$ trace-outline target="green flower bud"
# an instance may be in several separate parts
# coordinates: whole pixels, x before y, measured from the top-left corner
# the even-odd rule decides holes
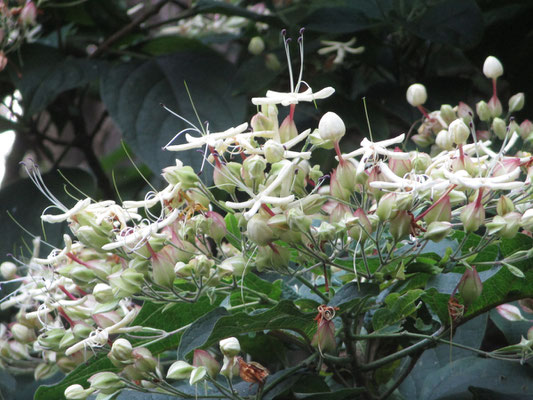
[[[330,194],[334,197],[343,200],[348,201],[352,193],[351,191],[343,186],[339,180],[337,176],[337,170],[335,170],[331,173],[330,182]],[[355,184],[355,179],[354,182]]]
[[[263,52],[265,48],[265,44],[262,38],[258,36],[254,36],[250,41],[248,46],[248,50],[251,54],[255,55],[259,55]]]
[[[454,143],[452,135],[446,130],[441,130],[437,135],[435,141],[436,145],[441,149],[446,150],[452,150],[454,146],[453,147]]]
[[[425,173],[432,161],[431,157],[427,154],[422,152],[414,151],[409,152],[412,162],[413,168],[416,173]]]
[[[466,124],[464,123],[462,119],[457,119],[452,122],[449,126],[448,130],[454,142],[460,145],[466,143],[470,134],[470,130]]]
[[[523,228],[528,231],[532,232],[533,230],[533,209],[529,209],[524,212],[524,213],[521,218],[520,223]]]
[[[465,306],[469,306],[481,295],[483,286],[481,280],[477,271],[475,267],[472,267],[472,269],[467,268],[460,281],[458,288],[460,294],[463,299]]]
[[[140,347],[133,350],[132,355],[134,359],[134,365],[136,369],[142,372],[150,373],[155,371],[157,366],[157,360],[153,356],[150,350],[144,347]]]
[[[381,197],[379,201],[378,206],[375,213],[381,221],[386,221],[393,218],[397,215],[396,200],[397,194],[393,192],[387,193]]]
[[[448,194],[443,200],[438,199],[439,203],[428,212],[423,218],[426,223],[430,224],[433,222],[440,221],[447,222],[451,221],[451,206],[450,197]]]
[[[59,274],[64,276],[69,277],[79,286],[83,286],[91,282],[96,279],[95,273],[91,270],[84,266],[78,265],[68,265],[63,267],[58,270]]]
[[[101,250],[102,246],[109,243],[110,239],[106,236],[100,232],[96,230],[91,226],[85,225],[87,226],[81,226],[76,230],[76,235],[79,241],[86,246],[96,250]]]
[[[502,195],[498,200],[497,205],[497,214],[501,216],[503,216],[506,214],[515,210],[515,208],[514,204],[512,200],[506,196]]]
[[[172,287],[174,280],[176,277],[174,270],[174,266],[175,264],[168,253],[164,250],[160,252],[152,255],[152,278],[155,284],[168,288]]]
[[[77,384],[74,384],[67,387],[64,392],[64,395],[67,400],[84,400],[88,398],[94,391],[95,390],[91,388],[87,389],[84,389],[81,385]]]
[[[59,328],[55,328],[44,332],[38,336],[37,341],[40,347],[46,350],[50,350],[57,351],[59,350],[59,344],[61,340],[66,333],[65,329]]]
[[[115,359],[122,362],[127,363],[133,362],[132,352],[133,348],[131,344],[127,339],[119,338],[114,341],[112,345],[111,350],[108,356],[111,355]]]
[[[275,238],[274,233],[267,223],[267,219],[260,214],[256,214],[248,221],[247,226],[247,234],[249,239],[260,246],[264,246],[272,242]]]
[[[473,232],[477,231],[484,221],[485,217],[485,211],[483,206],[475,202],[471,202],[464,208],[460,215],[460,218],[464,226],[465,232]]]
[[[140,292],[144,281],[144,275],[133,270],[128,268],[128,269],[114,273],[108,277],[109,283],[113,290],[114,297],[120,298],[129,297]]]
[[[215,166],[213,174],[213,181],[216,186],[220,189],[234,195],[237,182],[240,182],[240,173],[241,165],[235,162],[230,162],[224,165],[220,164]]]
[[[389,166],[390,169],[398,176],[403,178],[407,173],[411,172],[412,168],[412,164],[410,160],[403,160],[392,158],[390,158],[388,162]],[[401,151],[397,146],[394,151],[400,152]]]
[[[285,151],[282,144],[271,139],[269,139],[264,145],[263,147],[266,160],[270,163],[276,163],[282,160],[284,155]]]
[[[35,331],[19,323],[16,323],[11,326],[11,332],[15,340],[20,343],[26,344],[31,343],[36,340]]]
[[[457,116],[452,106],[447,104],[442,104],[440,110],[440,114],[442,118],[448,125],[457,118]]]
[[[339,164],[334,173],[335,177],[338,183],[343,189],[351,194],[355,191],[357,184],[356,179],[356,168],[352,162],[346,159],[345,162]],[[332,178],[333,180],[333,173]]]
[[[164,168],[162,174],[165,180],[169,183],[175,185],[181,183],[183,189],[189,189],[195,187],[199,179],[197,175],[194,171],[191,166],[182,166],[178,165]]]
[[[311,218],[304,213],[301,209],[296,208],[292,208],[287,211],[287,221],[289,229],[300,232],[309,232],[310,227],[312,223]]]
[[[97,283],[93,289],[93,295],[98,302],[101,303],[107,303],[112,301],[115,299],[113,293],[111,286],[108,285],[104,283]]]
[[[305,197],[291,204],[289,209],[294,208],[300,208],[306,215],[310,215],[319,212],[322,207],[327,200],[328,199],[319,194],[313,194]]]
[[[294,120],[290,118],[289,114],[283,121],[279,128],[279,132],[280,140],[281,143],[284,143],[294,138],[298,135],[298,133]]]
[[[529,138],[530,134],[533,133],[533,124],[530,120],[526,119],[520,125],[520,134],[522,138],[531,142]]]
[[[416,83],[409,86],[406,93],[406,97],[407,101],[411,106],[416,107],[423,105],[427,99],[427,92],[425,86],[421,84]]]
[[[191,372],[189,382],[190,385],[193,385],[203,380],[207,374],[207,370],[204,366],[200,366],[198,367],[193,367],[193,369]]]
[[[266,268],[277,270],[285,271],[289,263],[290,259],[290,250],[287,248],[273,245],[271,246],[259,246],[258,251],[256,257],[256,267],[259,272]]]
[[[364,243],[368,237],[368,236],[372,231],[372,227],[371,223],[362,208],[358,208],[354,213],[354,216],[356,219],[355,223],[348,231],[349,236],[356,241],[360,241]]]
[[[505,137],[507,132],[507,129],[505,121],[499,118],[494,118],[492,124],[492,129],[493,131],[500,140],[504,140]]]
[[[264,114],[261,112],[259,112],[253,116],[251,120],[250,124],[254,132],[269,131],[273,130],[274,129],[274,125],[272,119],[268,117]]]
[[[197,276],[204,276],[206,277],[210,275],[211,270],[214,265],[214,261],[212,259],[208,259],[205,255],[198,255],[193,258],[188,264],[192,266],[193,270]]]
[[[209,229],[209,236],[218,243],[226,236],[227,232],[226,224],[224,218],[219,213],[212,211],[207,211],[206,215],[210,222]]]
[[[423,133],[419,134],[416,134],[411,137],[411,139],[418,147],[422,147],[423,148],[428,147],[434,143],[434,139],[432,135],[428,133]]]
[[[424,239],[430,240],[436,242],[443,240],[452,230],[452,226],[450,222],[440,221],[434,221],[429,224],[426,231],[424,235]]]
[[[208,374],[211,378],[215,378],[218,374],[221,368],[221,366],[209,352],[199,349],[195,349],[193,357],[193,365],[196,367],[202,367],[206,368]]]
[[[494,217],[492,221],[486,224],[487,229],[489,234],[496,234],[500,237],[510,239],[516,236],[520,227],[521,214],[516,212],[510,212],[502,216],[498,215]]]
[[[41,364],[38,364],[34,371],[34,377],[35,381],[41,380],[49,378],[57,372],[57,371],[54,364],[43,363],[39,363]]]
[[[502,113],[502,105],[499,99],[498,98],[493,96],[489,101],[487,104],[488,108],[490,111],[492,117],[499,117]]]
[[[10,280],[16,277],[17,272],[17,268],[15,264],[12,262],[7,261],[0,264],[0,272],[4,280]]]
[[[238,255],[225,259],[218,267],[220,276],[225,276],[232,275],[236,277],[241,277],[245,269],[246,265],[246,261],[242,255]]]
[[[316,230],[315,232],[318,240],[321,241],[325,241],[334,239],[338,231],[336,227],[329,223],[324,221],[320,225]]]
[[[239,354],[241,350],[240,344],[237,338],[233,337],[229,337],[231,338],[224,339],[219,342],[219,346],[221,351],[223,355],[229,357],[233,357]]]
[[[75,338],[79,340],[87,338],[91,334],[92,330],[93,329],[89,326],[82,323],[78,323],[72,328],[72,332]]]
[[[502,75],[503,75],[503,67],[501,63],[497,58],[492,56],[488,56],[485,61],[483,67],[483,72],[486,77],[490,79],[496,79]]]
[[[137,369],[136,368],[134,364],[128,364],[130,365],[123,366],[119,366],[119,368],[122,368],[122,375],[131,380],[137,381],[142,380],[142,379],[147,377],[145,373]]]
[[[72,359],[68,357],[62,357],[57,360],[56,364],[60,371],[66,374],[67,374],[72,371],[79,365],[77,361]],[[94,391],[94,388],[90,390]],[[80,361],[83,362],[83,360]]]
[[[95,374],[86,380],[90,383],[90,388],[94,390],[98,390],[104,394],[112,394],[124,387],[125,385],[121,380],[119,376],[114,373],[110,372],[102,372]]]
[[[281,67],[281,64],[278,59],[276,55],[272,53],[268,53],[265,57],[265,64],[267,68],[268,69],[274,71],[279,71]]]
[[[411,222],[411,218],[406,211],[399,211],[397,215],[390,221],[390,232],[392,236],[397,242],[401,240],[410,233]]]
[[[79,341],[74,335],[72,330],[70,329],[69,329],[62,338],[59,344],[59,348],[60,350],[64,350],[70,347]]]
[[[345,125],[343,121],[336,113],[332,112],[328,112],[323,115],[319,122],[318,128],[318,132],[321,139],[325,141],[337,142],[343,137],[346,131]]]
[[[243,162],[243,169],[248,176],[252,179],[264,179],[264,172],[266,168],[267,164],[266,160],[262,156],[258,155],[253,155],[246,158]]]
[[[175,380],[188,379],[190,376],[194,368],[193,366],[184,361],[179,360],[173,363],[168,370],[166,378]]]
[[[486,102],[482,100],[476,104],[476,111],[478,116],[481,121],[489,121],[491,118],[491,112]]]

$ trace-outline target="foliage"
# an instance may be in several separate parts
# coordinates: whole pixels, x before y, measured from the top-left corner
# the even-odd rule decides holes
[[[137,2],[93,0],[65,3],[44,0],[19,7],[13,2],[3,3],[0,64],[5,108],[0,127],[17,131],[5,181],[13,183],[20,174],[18,163],[26,154],[25,171],[47,198],[37,201],[36,189],[23,179],[0,190],[5,237],[1,250],[15,259],[0,266],[5,278],[0,358],[6,370],[0,377],[0,390],[4,398],[31,397],[37,383],[28,384],[23,395],[12,387],[24,387],[31,372],[39,383],[57,383],[37,389],[35,399],[83,398],[96,393],[98,398],[283,398],[322,399],[447,398],[451,396],[532,396],[530,361],[533,340],[527,315],[529,297],[533,297],[531,258],[531,146],[533,135],[523,102],[533,94],[524,84],[527,71],[519,63],[528,53],[527,19],[533,9],[530,4],[447,0],[433,2],[271,1],[255,4],[199,0],[188,6],[179,1]],[[38,240],[22,240],[18,223],[32,234],[40,231],[39,216],[44,223],[52,254]],[[61,166],[63,178],[46,173],[43,184],[37,162],[46,169]],[[101,150],[116,142],[117,127],[126,143],[119,150]],[[304,82],[295,62],[299,43]],[[93,177],[78,169],[80,154]],[[494,39],[505,30],[506,40]],[[141,166],[131,168],[128,157]],[[280,29],[291,27],[280,39]]]

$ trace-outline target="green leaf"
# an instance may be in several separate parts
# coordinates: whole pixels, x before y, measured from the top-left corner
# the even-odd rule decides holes
[[[13,68],[9,69],[12,81],[22,94],[22,102],[25,117],[29,117],[43,110],[62,92],[88,84],[98,78],[104,64],[98,60],[81,59],[66,57],[54,48],[37,44],[25,45],[21,55],[23,64],[19,66],[20,70]]]
[[[483,33],[483,20],[481,12],[478,6],[474,0],[446,0],[428,8],[426,12],[419,17],[416,21],[410,25],[411,31],[422,38],[434,42],[448,44],[465,48],[470,48],[477,44],[481,38]]]
[[[364,388],[345,388],[331,392],[311,393],[294,393],[296,399],[315,400],[334,400],[355,399],[359,397],[357,396],[365,392]]]
[[[296,308],[292,302],[283,300],[270,309],[256,311],[252,315],[242,312],[231,315],[225,315],[225,310],[217,309],[212,311],[190,327],[183,336],[178,351],[178,358],[183,358],[195,349],[200,347],[205,348],[216,343],[220,340],[229,337],[245,333],[267,330],[283,329],[292,330],[308,337],[313,331],[316,324],[313,319],[314,316],[306,315],[302,313]]]
[[[508,263],[504,262],[501,263],[515,276],[519,278],[525,278],[525,276],[523,272],[518,268]]]
[[[379,286],[375,284],[361,283],[358,286],[357,282],[351,282],[341,287],[327,305],[334,307],[339,307],[341,312],[349,309],[359,302],[367,299],[372,296],[377,296],[379,293]]]
[[[404,294],[392,293],[385,298],[386,307],[378,309],[373,316],[372,322],[374,330],[379,330],[400,321],[415,312],[417,308],[415,303],[425,291],[417,289],[411,290]]]
[[[311,13],[302,24],[307,29],[314,31],[326,33],[347,33],[356,32],[367,29],[371,27],[381,20],[382,15],[376,2],[337,1],[326,5],[322,2],[315,2],[316,6],[311,9]]]
[[[118,125],[128,143],[139,157],[158,175],[165,166],[174,165],[176,157],[199,171],[203,157],[195,150],[177,153],[161,150],[179,131],[191,127],[162,108],[161,103],[188,120],[200,129],[205,121],[209,122],[210,132],[224,130],[243,123],[247,105],[243,96],[232,96],[232,83],[235,72],[234,66],[212,51],[186,51],[167,56],[157,57],[144,62],[134,62],[118,64],[110,68],[102,77],[100,89],[102,98],[108,109],[112,118]],[[188,96],[184,81],[187,85],[193,101],[202,122],[198,122]],[[207,165],[203,176],[212,176],[212,169]],[[182,143],[185,139],[181,137],[172,144]],[[188,132],[194,136],[199,136],[197,132]]]
[[[226,228],[228,231],[229,235],[226,236],[226,239],[235,247],[240,250],[241,248],[241,232],[239,228],[237,219],[234,214],[228,213],[225,217]]]

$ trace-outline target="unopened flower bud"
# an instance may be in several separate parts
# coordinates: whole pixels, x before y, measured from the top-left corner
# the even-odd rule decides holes
[[[199,349],[195,349],[193,357],[193,364],[196,368],[200,366],[206,368],[208,374],[211,378],[215,378],[219,372],[221,368],[220,364],[216,360],[209,352]]]
[[[434,221],[429,224],[426,231],[424,235],[424,239],[427,239],[436,242],[443,240],[452,230],[452,226],[450,222],[440,221]]]
[[[502,304],[498,306],[497,305],[496,310],[500,316],[509,321],[515,322],[520,321],[524,321],[525,319],[522,315],[520,309],[517,307],[511,304]]]
[[[468,123],[473,120],[472,119],[474,114],[472,108],[467,104],[461,101],[458,105],[457,108],[457,117],[461,119],[466,123]]]
[[[421,84],[415,83],[417,84],[413,84],[407,89],[406,96],[408,103],[414,107],[417,107],[422,105],[426,102],[427,98],[427,92],[425,86]]]
[[[110,354],[117,360],[123,362],[132,362],[132,354],[133,348],[131,344],[127,339],[119,338],[114,341],[111,348]]]
[[[368,238],[368,234],[372,233],[372,226],[367,216],[362,208],[358,208],[354,213],[354,217],[357,219],[354,225],[348,231],[349,236],[354,240],[364,242]]]
[[[470,130],[466,124],[464,123],[462,119],[457,119],[449,125],[449,131],[453,139],[456,144],[465,144],[470,134]]]
[[[50,377],[56,373],[57,371],[54,364],[46,363],[41,363],[37,365],[37,366],[34,370],[34,380],[37,381],[49,378]]]
[[[356,168],[353,163],[348,160],[339,164],[335,171],[335,178],[340,186],[351,194],[355,191],[357,183],[356,178]]]
[[[176,184],[181,183],[183,189],[188,189],[196,186],[199,178],[192,168],[193,167],[187,166],[178,165],[165,168],[161,171],[164,178],[168,183],[172,184]]]
[[[443,221],[447,222],[451,221],[451,205],[450,196],[446,195],[445,199],[438,199],[439,203],[426,213],[426,214],[423,218],[426,223],[430,224],[437,221]]]
[[[104,394],[112,394],[126,385],[122,382],[120,378],[117,374],[110,372],[102,372],[95,374],[86,380],[90,383],[90,388],[94,390],[98,390]]]
[[[59,344],[59,349],[61,350],[65,350],[79,341],[77,338],[75,338],[73,333],[71,329],[65,332],[65,334]]]
[[[470,306],[481,294],[483,286],[481,280],[477,271],[475,267],[472,267],[472,269],[467,268],[465,272],[462,277],[458,287],[458,291],[463,299],[465,306]]]
[[[75,384],[67,387],[64,392],[64,395],[67,400],[84,400],[88,398],[94,391],[94,389],[93,388],[85,389],[79,384]]]
[[[122,271],[117,272],[113,274],[109,275],[108,279],[109,283],[113,290],[115,297],[121,298],[128,297],[134,294],[139,293],[144,282],[144,275],[133,270],[129,268]]]
[[[403,178],[407,173],[411,172],[412,168],[412,165],[411,160],[407,159],[408,160],[402,159],[390,158],[388,164],[389,164],[389,168],[398,176]],[[401,152],[400,148],[397,147],[393,150],[396,152]],[[352,176],[352,181],[353,179],[353,174]]]
[[[287,211],[287,222],[290,230],[294,230],[300,232],[308,232],[310,228],[312,221],[310,217],[306,215],[301,209],[297,208],[293,208]]]
[[[267,223],[267,219],[260,214],[256,214],[249,220],[247,226],[247,230],[248,238],[255,243],[261,246],[265,246],[272,242],[275,238],[274,233]]]
[[[270,131],[274,128],[272,119],[268,117],[264,114],[261,112],[259,112],[253,116],[250,122],[250,124],[254,132],[266,131]]]
[[[487,103],[485,101],[481,100],[476,105],[476,111],[478,116],[481,121],[488,121],[491,119],[492,115]]]
[[[92,332],[92,328],[90,326],[86,325],[83,323],[78,323],[72,328],[72,332],[75,338],[79,340],[87,338],[91,333]]]
[[[492,129],[495,134],[500,140],[504,140],[505,137],[507,133],[507,129],[506,124],[504,120],[500,118],[494,118],[492,122]]]
[[[454,143],[453,138],[449,131],[445,130],[441,130],[437,135],[435,141],[436,145],[441,149],[446,150],[452,150],[454,146],[453,147]]]
[[[445,122],[449,125],[451,122],[457,118],[455,111],[454,111],[452,106],[448,104],[442,104],[440,110],[440,115]]]
[[[520,137],[521,135],[522,139],[526,139],[529,140],[528,138],[533,131],[533,124],[530,120],[526,119],[520,125]]]
[[[54,328],[46,331],[38,336],[37,341],[40,347],[46,350],[55,350],[53,351],[59,350],[59,344],[66,332],[63,328]]]
[[[220,371],[220,374],[226,377],[231,379],[234,375],[235,376],[239,375],[239,365],[237,361],[237,357],[230,357],[224,356],[223,365]]]
[[[227,232],[226,224],[224,218],[219,213],[212,211],[207,211],[206,215],[210,222],[209,227],[209,236],[218,243],[226,236]]]
[[[485,217],[485,211],[483,205],[479,204],[475,201],[465,206],[463,210],[460,215],[460,218],[463,224],[465,232],[473,232],[477,231],[484,221]]]
[[[422,152],[414,151],[412,151],[408,154],[410,154],[412,162],[413,168],[414,169],[416,173],[425,173],[426,169],[428,168],[432,161],[431,157],[426,153]]]
[[[279,71],[281,67],[281,64],[279,60],[276,55],[272,53],[268,53],[265,57],[265,66],[270,70],[275,71]]]
[[[17,272],[17,268],[15,264],[13,262],[8,261],[4,262],[0,265],[0,272],[4,280],[10,280],[16,277]]]
[[[487,104],[488,109],[489,109],[492,118],[498,117],[502,114],[503,108],[502,110],[502,105],[498,97],[492,96],[488,103]]]
[[[281,143],[284,143],[294,138],[298,135],[298,131],[295,123],[293,119],[290,118],[289,114],[283,121],[279,128],[279,132],[280,140]]]
[[[323,115],[319,122],[318,128],[318,132],[321,138],[325,141],[337,142],[345,135],[346,129],[345,125],[343,121],[336,113],[332,112],[328,112]]]
[[[488,56],[485,61],[483,67],[483,72],[486,77],[490,79],[496,79],[502,75],[503,75],[503,67],[501,63],[496,57],[492,56]]]
[[[11,332],[15,340],[20,343],[27,344],[33,342],[36,338],[34,330],[27,327],[19,323],[14,323],[11,328]]]
[[[400,211],[390,222],[390,232],[392,236],[395,240],[397,242],[401,240],[410,233],[411,227],[411,223],[412,221],[410,215],[405,211]]]
[[[503,216],[506,214],[515,210],[515,207],[513,202],[509,197],[502,195],[499,199],[497,203],[497,214],[501,216]]]
[[[157,364],[157,360],[153,356],[150,350],[144,347],[140,347],[133,350],[132,355],[134,359],[134,365],[136,369],[142,372],[150,373],[156,370]]]
[[[525,97],[524,93],[521,92],[514,95],[509,99],[508,104],[509,108],[509,112],[513,112],[522,110],[525,101]]]
[[[189,380],[189,385],[193,385],[203,380],[207,374],[207,370],[204,366],[200,366],[198,367],[193,367],[193,369],[191,372]]]
[[[216,164],[213,173],[213,181],[216,187],[227,192],[227,193],[234,194],[235,192],[236,182],[239,181],[241,165],[235,162],[229,162],[224,165],[220,164],[221,165]]]
[[[263,52],[265,48],[265,44],[262,38],[258,36],[254,36],[250,41],[248,46],[248,50],[251,54],[255,55],[259,55]]]
[[[75,369],[78,365],[76,361],[68,357],[62,357],[57,360],[56,364],[60,371],[66,374],[70,372]]]
[[[257,179],[264,178],[264,172],[266,168],[266,160],[262,156],[258,155],[253,155],[246,158],[243,162],[243,168],[246,173],[252,179]]]
[[[221,351],[225,356],[229,357],[233,357],[239,354],[240,350],[241,352],[240,344],[237,338],[233,337],[229,337],[231,338],[224,339],[219,342],[219,346]]]
[[[166,378],[176,380],[185,379],[189,379],[190,375],[194,368],[193,366],[184,361],[180,360],[173,363],[170,367],[167,373]]]
[[[317,347],[321,353],[334,353],[337,346],[335,338],[335,326],[333,320],[328,320],[324,318],[321,321],[314,336],[312,341],[312,345]]]
[[[226,259],[218,266],[218,270],[221,277],[231,275],[237,277],[241,277],[245,269],[246,265],[246,261],[242,255],[238,255]]]
[[[36,21],[37,13],[37,9],[35,5],[32,1],[28,1],[24,6],[20,12],[20,21],[21,21],[23,25],[34,25]]]
[[[380,199],[375,213],[379,218],[383,222],[393,218],[397,215],[396,200],[397,194],[393,192],[384,195]]]
[[[416,134],[411,137],[411,140],[419,147],[424,147],[422,148],[428,147],[434,143],[434,139],[432,135],[428,132],[423,132],[425,133]]]
[[[520,222],[522,215],[516,212],[509,212],[503,216],[497,215],[494,217],[492,221],[486,224],[487,230],[488,228],[488,233],[492,235],[495,234],[500,237],[508,239],[515,237],[518,232],[520,226]]]
[[[269,139],[263,147],[266,160],[270,163],[276,163],[282,160],[285,150],[282,144],[271,139]]]
[[[172,287],[174,280],[176,276],[174,272],[174,265],[175,265],[168,252],[162,251],[152,256],[152,278],[155,283],[163,287]]]
[[[101,303],[107,303],[112,301],[115,299],[113,293],[111,286],[108,285],[104,283],[98,283],[93,289],[93,294],[96,300]]]
[[[533,209],[529,209],[524,212],[524,213],[521,218],[521,219],[520,223],[523,228],[528,231],[533,232]]]

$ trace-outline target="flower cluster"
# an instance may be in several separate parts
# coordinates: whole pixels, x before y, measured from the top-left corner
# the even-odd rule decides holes
[[[60,203],[43,185],[37,167],[28,164],[28,173],[60,212],[44,211],[42,220],[49,223],[68,222],[72,236],[64,235],[65,248],[53,250],[47,258],[38,258],[38,239],[32,259],[18,266],[8,261],[0,267],[5,280],[17,280],[21,285],[1,303],[1,308],[19,307],[15,322],[0,329],[0,358],[2,365],[23,368],[38,359],[36,378],[46,376],[58,368],[67,373],[94,352],[105,352],[121,373],[101,372],[88,379],[90,386],[71,385],[64,394],[69,399],[84,399],[93,393],[112,394],[126,387],[175,393],[165,380],[188,379],[191,385],[207,379],[225,395],[230,392],[213,379],[218,373],[230,378],[238,374],[244,380],[262,386],[269,373],[266,368],[238,357],[240,350],[238,339],[230,338],[220,342],[223,366],[206,350],[196,350],[192,365],[180,359],[166,370],[145,346],[133,347],[128,337],[135,334],[150,335],[152,344],[180,331],[167,332],[134,323],[140,299],[163,303],[195,302],[203,296],[213,299],[236,292],[258,293],[242,284],[246,274],[266,269],[298,277],[308,273],[329,292],[329,268],[341,269],[351,280],[382,283],[393,278],[388,267],[400,258],[415,256],[430,242],[442,241],[457,230],[469,233],[484,229],[485,237],[471,252],[476,253],[498,238],[512,238],[520,231],[533,232],[531,194],[532,156],[524,154],[508,156],[523,133],[513,120],[500,125],[496,99],[488,107],[491,135],[474,130],[474,112],[464,104],[429,112],[422,108],[427,96],[424,86],[412,85],[406,94],[409,102],[423,111],[424,118],[415,141],[437,134],[431,155],[420,151],[405,151],[406,135],[378,141],[363,139],[359,149],[343,154],[339,144],[347,130],[341,117],[333,112],[324,113],[315,129],[299,130],[293,118],[299,103],[323,99],[335,93],[330,86],[314,92],[302,79],[303,63],[296,82],[290,70],[290,90],[285,93],[268,91],[265,97],[251,99],[259,109],[250,121],[222,132],[204,132],[194,127],[182,144],[169,143],[165,150],[177,152],[203,148],[217,192],[206,186],[192,168],[179,162],[162,170],[166,188],[148,193],[142,201],[113,202],[82,199],[71,209]],[[335,308],[322,305],[317,318],[318,331],[313,342],[320,354],[335,351]],[[462,282],[459,288],[465,306],[475,301],[482,289],[473,271]],[[321,171],[321,166],[312,162],[315,149],[335,149],[337,164],[333,171]],[[489,60],[486,75],[495,80],[499,75]],[[516,111],[524,101],[513,97],[508,113]],[[288,106],[287,116],[279,123],[277,106]],[[449,256],[468,264],[468,251]],[[498,151],[490,149],[493,136],[503,141]],[[353,269],[335,261],[340,258],[353,260]],[[368,262],[369,256],[379,260],[378,267]],[[486,120],[479,105],[478,118]],[[258,296],[255,304],[269,300]],[[303,52],[303,36],[298,39]]]

